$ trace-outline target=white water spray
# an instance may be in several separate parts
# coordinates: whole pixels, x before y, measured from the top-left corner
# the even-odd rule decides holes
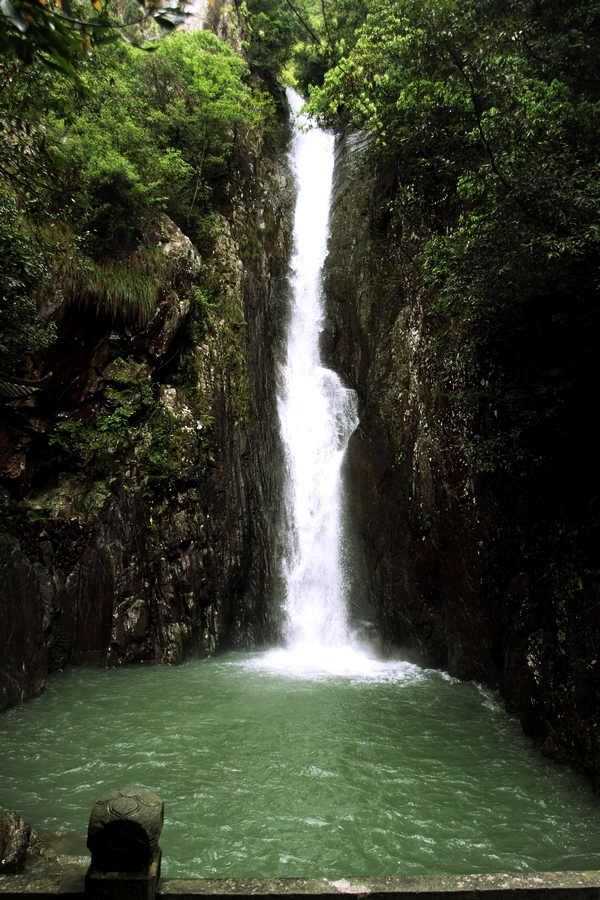
[[[398,680],[416,668],[404,662],[383,663],[369,657],[354,644],[349,629],[341,564],[341,466],[350,436],[358,423],[356,393],[343,387],[338,375],[322,366],[318,344],[324,316],[321,273],[326,251],[334,155],[334,137],[318,129],[305,130],[303,118],[297,115],[303,101],[294,91],[288,91],[288,99],[298,122],[291,157],[297,185],[291,284],[293,295],[287,345],[287,361],[283,369],[278,409],[286,460],[285,500],[289,546],[283,567],[286,595],[284,604],[286,649],[270,651],[248,663],[253,668],[265,668],[295,677],[343,676]]]
[[[280,422],[287,463],[285,501],[288,512],[290,549],[284,564],[286,633],[288,647],[313,654],[320,648],[339,648],[348,644],[349,636],[340,561],[341,465],[350,435],[358,423],[354,392],[344,388],[336,374],[320,365],[319,338],[324,315],[321,285],[321,270],[325,258],[333,167],[333,136],[317,129],[307,131],[297,131],[292,156],[298,189],[294,225],[294,244],[292,288],[293,298],[288,336],[287,353],[278,405]],[[302,100],[290,91],[293,110],[296,114]]]

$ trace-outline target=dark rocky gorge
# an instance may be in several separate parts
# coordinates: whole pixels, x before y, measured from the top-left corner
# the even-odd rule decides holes
[[[276,374],[285,309],[293,191],[282,149],[264,156],[262,149],[232,189],[232,203],[211,257],[205,260],[167,220],[157,240],[173,260],[155,314],[143,329],[106,322],[52,300],[59,340],[46,354],[32,358],[28,380],[38,389],[2,405],[1,467],[4,487],[0,541],[0,709],[41,693],[48,673],[70,663],[109,666],[138,661],[177,663],[188,653],[211,654],[227,646],[255,646],[278,638],[278,573],[274,566],[279,538],[281,450],[277,433]],[[456,435],[467,427],[439,386],[424,349],[431,299],[415,265],[410,223],[395,232],[383,214],[386,177],[370,168],[368,154],[356,135],[340,142],[325,285],[330,309],[323,340],[327,361],[360,396],[360,425],[350,442],[345,472],[353,614],[359,628],[389,651],[501,689],[508,708],[549,755],[587,770],[600,788],[597,579],[593,578],[595,545],[590,527],[560,529],[535,492],[506,476],[479,476],[457,449]],[[159,399],[151,416],[140,415],[132,443],[116,441],[103,468],[89,465],[82,445],[68,444],[64,423],[97,423],[115,407],[127,358],[129,384],[154,384]],[[209,326],[191,338],[186,330],[194,284],[201,282],[239,311],[237,321],[212,313]],[[186,352],[193,354],[195,378],[205,401],[201,416],[189,406],[174,364]],[[63,443],[49,440],[62,424]]]
[[[338,142],[330,243],[324,279],[329,303],[323,346],[327,360],[360,395],[360,424],[350,441],[346,460],[348,564],[353,574],[355,620],[368,639],[374,634],[392,654],[401,648],[408,658],[499,689],[509,712],[519,717],[524,729],[547,755],[587,771],[600,791],[600,727],[598,545],[594,511],[596,466],[586,453],[585,434],[573,453],[574,418],[560,423],[567,435],[568,453],[553,459],[541,477],[524,479],[501,472],[479,473],[462,450],[472,425],[453,398],[465,387],[458,379],[449,385],[430,354],[435,320],[432,290],[425,286],[417,259],[421,246],[418,222],[408,214],[398,223],[387,214],[395,189],[390,173],[374,167],[367,142],[353,132]],[[437,347],[439,356],[459,348]]]
[[[15,383],[3,384],[0,462],[3,485],[0,543],[0,709],[40,694],[48,673],[69,663],[108,666],[137,661],[178,663],[186,651],[207,655],[224,646],[251,645],[275,638],[278,626],[265,601],[275,590],[272,549],[277,543],[280,491],[278,475],[280,450],[276,428],[275,379],[289,251],[293,188],[284,152],[287,130],[284,112],[279,147],[245,160],[230,186],[230,203],[209,258],[205,259],[173,223],[164,217],[159,233],[150,236],[168,260],[154,314],[142,327],[100,319],[90,310],[65,305],[60,296],[50,299],[50,314],[57,327],[56,344],[30,361],[29,389],[15,391]],[[198,284],[211,304],[190,338],[191,307]],[[176,374],[184,354],[192,372],[185,383]],[[192,408],[189,388],[201,403]],[[120,428],[119,415],[125,415],[126,433]]]

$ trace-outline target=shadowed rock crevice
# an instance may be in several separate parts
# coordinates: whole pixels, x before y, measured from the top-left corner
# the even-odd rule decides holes
[[[47,299],[45,314],[56,324],[57,340],[48,350],[30,355],[28,380],[41,383],[37,391],[2,399],[0,435],[0,710],[42,692],[47,673],[71,663],[105,666],[144,660],[177,664],[186,653],[212,654],[224,646],[253,647],[277,635],[277,576],[272,562],[279,534],[281,452],[277,429],[275,388],[289,256],[293,187],[285,156],[288,128],[285,108],[263,143],[246,151],[232,171],[226,206],[216,215],[211,247],[201,254],[166,216],[146,237],[166,255],[155,311],[146,324],[107,319],[89,306],[64,303],[60,295]]]
[[[444,370],[446,355],[460,352],[460,332],[447,345],[439,342],[433,290],[424,283],[418,257],[428,234],[426,223],[416,216],[414,203],[392,218],[387,213],[390,199],[402,190],[391,172],[378,170],[365,141],[353,134],[339,140],[330,243],[325,275],[329,311],[322,340],[328,363],[358,392],[361,402],[359,427],[351,439],[346,464],[348,542],[347,563],[356,588],[351,604],[359,633],[385,650],[500,689],[510,712],[519,716],[525,730],[548,755],[585,769],[600,786],[599,658],[598,545],[593,495],[574,500],[571,457],[542,459],[537,475],[525,478],[502,471],[478,472],[464,449],[486,423],[472,420],[457,401],[464,389],[456,360]]]

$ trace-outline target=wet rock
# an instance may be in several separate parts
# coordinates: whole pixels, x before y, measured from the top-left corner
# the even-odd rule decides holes
[[[283,463],[277,424],[276,383],[292,226],[293,185],[283,150],[264,155],[257,141],[256,154],[230,189],[227,218],[222,215],[212,256],[202,260],[189,239],[166,217],[155,224],[146,239],[162,248],[167,258],[155,313],[145,325],[100,322],[89,310],[55,307],[58,341],[35,363],[40,372],[51,372],[34,399],[0,407],[0,432],[10,439],[0,446],[0,475],[6,486],[0,506],[0,710],[42,692],[47,673],[71,663],[102,666],[141,661],[178,663],[188,651],[209,655],[224,646],[254,646],[276,636],[278,575],[272,564],[280,537],[280,467]],[[197,318],[194,342],[185,328],[197,286],[212,290],[210,306]],[[182,386],[178,362],[184,354],[194,358]]]
[[[338,143],[329,253],[324,276],[329,309],[322,343],[328,362],[360,398],[360,426],[350,440],[345,466],[347,519],[351,528],[346,556],[354,585],[360,585],[351,600],[354,620],[374,623],[386,647],[424,664],[442,667],[461,678],[477,680],[502,690],[509,711],[519,716],[524,729],[548,755],[587,771],[600,791],[600,597],[597,517],[590,488],[590,519],[568,517],[555,498],[561,485],[569,503],[572,472],[559,461],[556,483],[529,484],[501,472],[478,474],[460,449],[471,435],[453,400],[453,392],[464,389],[442,378],[426,349],[435,315],[431,290],[423,281],[416,258],[423,243],[418,221],[404,219],[400,201],[395,222],[387,214],[396,186],[390,172],[374,170],[358,139],[351,136]]]
[[[36,570],[16,537],[0,533],[0,641],[0,710],[25,698],[38,696],[43,688],[48,669],[48,650],[44,640],[43,625],[44,609],[40,589],[40,583]]]
[[[172,269],[161,295],[160,300],[149,323],[139,341],[143,343],[147,351],[155,358],[163,357],[190,310],[190,297],[188,291],[180,291],[182,279],[193,279],[200,272],[202,261],[199,253],[191,241],[168,216],[162,215],[155,224],[156,231],[152,234],[153,240],[171,260]]]
[[[31,826],[23,820],[16,811],[8,811],[0,819],[0,873],[7,874],[14,874],[22,872],[25,865],[31,834]]]

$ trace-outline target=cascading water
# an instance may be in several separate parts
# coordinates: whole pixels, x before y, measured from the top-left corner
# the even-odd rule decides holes
[[[291,284],[293,296],[287,343],[287,359],[283,369],[278,405],[282,439],[286,458],[285,504],[287,512],[287,552],[282,563],[286,594],[284,604],[286,649],[271,651],[248,663],[253,668],[271,668],[295,677],[330,675],[391,679],[403,678],[408,671],[416,673],[416,668],[404,662],[382,663],[370,658],[354,641],[349,628],[341,563],[341,467],[349,439],[358,422],[356,394],[343,386],[337,375],[320,364],[319,341],[324,315],[321,275],[326,249],[334,154],[334,137],[316,128],[307,130],[305,121],[298,113],[303,101],[293,90],[287,94],[298,123],[291,158],[297,185]]]
[[[0,808],[17,808],[40,829],[64,832],[64,854],[78,854],[83,872],[89,863],[84,844],[89,812],[97,798],[118,784],[144,784],[167,800],[169,821],[162,838],[168,877],[317,878],[341,890],[349,890],[348,877],[588,870],[600,868],[600,809],[582,776],[542,758],[488,690],[401,662],[375,661],[353,645],[344,605],[344,588],[340,568],[340,464],[356,418],[355,399],[319,361],[318,337],[322,316],[319,277],[324,254],[332,160],[332,138],[313,130],[297,136],[294,159],[299,186],[293,307],[280,398],[280,416],[288,469],[289,552],[283,564],[286,581],[287,648],[259,654],[235,654],[186,662],[182,667],[124,667],[113,670],[70,668],[53,675],[43,696],[11,711],[0,719]],[[52,838],[52,859],[61,846]]]
[[[298,113],[304,101],[296,92],[288,89],[288,99],[297,123],[290,157],[297,185],[291,283],[292,293],[291,314],[288,328],[286,364],[283,368],[278,403],[279,418],[286,463],[284,494],[287,548],[282,564],[285,587],[284,628],[285,648],[268,651],[243,662],[246,668],[276,671],[296,679],[335,676],[372,680],[391,681],[421,677],[419,668],[404,661],[378,661],[355,640],[349,627],[342,564],[342,489],[341,468],[348,441],[358,422],[356,394],[343,386],[337,374],[322,365],[318,344],[324,316],[321,276],[326,251],[334,162],[334,136],[316,128],[308,129],[306,120]]]
[[[342,385],[337,375],[320,364],[319,339],[324,313],[321,286],[321,270],[325,258],[333,167],[333,137],[320,130],[296,131],[292,158],[298,189],[294,223],[293,298],[287,345],[287,357],[278,404],[281,429],[287,463],[285,501],[288,512],[289,550],[284,562],[286,633],[288,647],[313,655],[320,649],[327,648],[327,652],[348,645],[349,636],[340,562],[341,466],[350,435],[358,423],[355,394]],[[296,115],[302,102],[298,95],[290,91],[291,108]]]

